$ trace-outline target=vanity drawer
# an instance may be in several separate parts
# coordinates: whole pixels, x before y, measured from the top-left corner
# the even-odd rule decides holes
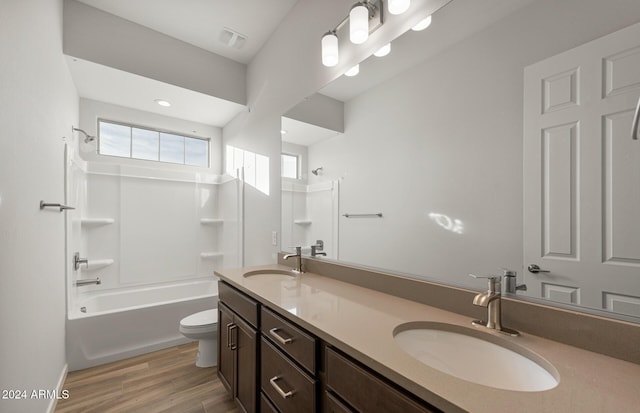
[[[363,413],[374,412],[401,413],[423,413],[427,412],[434,413],[440,411],[435,408],[419,404],[411,398],[380,379],[376,376],[349,360],[332,349],[327,348],[326,355],[326,379],[327,387],[347,402],[356,410]]]
[[[317,349],[317,340],[306,332],[266,308],[262,307],[261,312],[261,330],[263,335],[267,337],[278,347],[306,369],[313,375],[316,371]]]
[[[351,409],[346,406],[333,395],[327,391],[325,394],[325,406],[324,413],[355,413]]]
[[[261,393],[260,402],[260,412],[263,413],[279,413],[277,410],[264,394],[265,393]]]
[[[261,388],[281,413],[314,412],[316,405],[317,381],[293,363],[283,354],[263,337],[261,341]]]
[[[258,302],[250,298],[244,294],[225,283],[220,281],[218,284],[218,295],[219,299],[254,327],[257,328],[258,324]]]

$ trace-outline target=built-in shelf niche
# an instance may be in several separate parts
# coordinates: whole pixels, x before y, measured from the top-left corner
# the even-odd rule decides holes
[[[209,218],[201,218],[200,221],[201,225],[219,225],[223,223],[224,221],[223,219]]]
[[[82,218],[81,221],[81,225],[84,227],[95,227],[112,224],[116,221],[112,218]]]

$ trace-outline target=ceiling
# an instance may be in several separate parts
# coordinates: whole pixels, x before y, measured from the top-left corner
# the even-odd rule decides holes
[[[90,0],[77,0],[85,4],[238,62],[246,64],[253,58],[293,7],[298,0]],[[81,97],[222,128],[246,107],[239,104],[109,67],[67,56],[67,62],[78,92]],[[219,41],[220,34],[225,27],[248,37],[241,49],[229,47]],[[171,102],[171,107],[163,107],[156,104],[155,99],[161,99]]]
[[[83,3],[193,45],[241,63],[249,63],[298,0],[77,0]],[[221,32],[224,28],[228,28],[247,37],[246,41],[241,49],[226,46],[218,40]]]
[[[335,131],[282,116],[281,120],[282,136],[282,141],[304,146],[310,146],[316,143],[340,134],[341,133]]]
[[[214,53],[242,63],[249,63],[295,4],[296,0],[78,0],[83,3],[186,42]],[[435,14],[432,26],[423,32],[410,32],[393,41],[391,54],[383,58],[372,57],[361,63],[360,74],[354,78],[340,77],[319,92],[342,101],[348,101],[370,88],[433,56],[514,11],[536,0],[454,0]],[[80,96],[87,98],[214,126],[223,127],[245,107],[240,105],[210,96],[83,60],[68,58],[69,67]],[[294,143],[309,145],[330,132],[314,130],[305,131],[302,124],[284,126],[290,130],[284,139]],[[229,28],[248,37],[242,49],[230,48],[219,42],[218,38],[223,28]],[[171,108],[165,108],[153,103],[157,98],[172,102]]]

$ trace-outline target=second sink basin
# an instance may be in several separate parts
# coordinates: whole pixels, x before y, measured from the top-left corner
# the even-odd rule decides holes
[[[450,324],[426,322],[414,322],[398,326],[394,332],[394,339],[404,351],[419,361],[430,367],[458,378],[479,384],[500,389],[531,392],[548,390],[557,386],[559,382],[558,372],[548,361],[526,348],[498,337],[473,329]]]

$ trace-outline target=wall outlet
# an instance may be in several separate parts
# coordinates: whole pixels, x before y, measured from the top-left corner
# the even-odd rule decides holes
[[[278,232],[276,231],[272,231],[272,237],[271,241],[273,246],[277,246],[278,244]]]

